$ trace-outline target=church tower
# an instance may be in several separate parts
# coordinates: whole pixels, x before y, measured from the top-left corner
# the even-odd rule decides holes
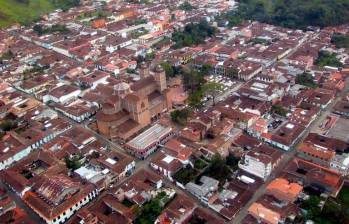
[[[157,84],[158,88],[159,91],[162,92],[167,89],[166,75],[164,70],[161,65],[157,65],[153,73],[154,73],[154,78]]]
[[[141,79],[143,79],[149,76],[149,66],[146,64],[148,63],[142,62],[139,69],[139,74]]]

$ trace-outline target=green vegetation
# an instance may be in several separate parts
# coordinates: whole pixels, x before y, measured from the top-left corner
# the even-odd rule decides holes
[[[81,163],[82,157],[82,155],[78,154],[80,155],[67,156],[65,159],[66,167],[69,169],[75,170],[81,167],[82,165],[82,161]]]
[[[201,176],[208,176],[213,178],[219,181],[219,186],[222,187],[228,178],[229,180],[232,173],[232,172],[230,168],[227,164],[225,159],[224,159],[218,154],[217,154],[213,156],[208,167],[197,179],[198,180],[199,180]]]
[[[72,7],[80,5],[80,0],[0,0],[0,28],[9,26],[15,23],[19,23],[25,25],[27,25],[32,22],[40,19],[40,16],[50,12],[55,9],[60,8],[66,10]]]
[[[240,160],[241,159],[232,155],[229,155],[226,159],[226,165],[227,165],[234,170],[237,170],[238,168],[238,164]]]
[[[17,128],[18,124],[15,120],[9,120],[7,119],[0,122],[0,127],[1,131],[5,132],[8,131],[12,130],[16,128]]]
[[[145,24],[148,22],[146,19],[138,18],[137,19],[127,20],[126,22],[128,26],[134,26],[138,25]]]
[[[324,51],[320,51],[317,60],[316,59],[315,64],[321,67],[326,66],[340,67],[344,65],[335,57],[338,56],[334,53],[332,53]]]
[[[279,105],[273,105],[271,109],[272,112],[284,117],[286,117],[288,111],[281,106]]]
[[[317,196],[310,196],[309,200],[304,201],[301,205],[301,209],[302,208],[306,210],[305,218],[313,220],[316,223],[326,224],[349,223],[349,187],[344,186],[337,197],[338,198],[328,198],[323,208],[318,206],[321,200],[321,198]]]
[[[173,47],[175,48],[179,48],[193,46],[204,43],[206,37],[212,37],[215,33],[215,28],[211,26],[204,20],[203,20],[199,22],[201,23],[195,24],[191,23],[191,24],[186,25],[183,31],[175,31],[172,36],[172,39],[175,43]]]
[[[166,77],[174,77],[178,74],[178,70],[177,72],[176,69],[171,64],[167,62],[164,62],[160,64],[165,71],[166,75]]]
[[[15,56],[11,50],[6,51],[8,52],[3,53],[0,57],[0,64],[2,64],[4,60],[10,60],[14,58]]]
[[[201,71],[196,70],[184,71],[182,72],[183,80],[183,84],[186,90],[189,90],[190,93],[188,98],[189,104],[190,106],[194,108],[199,109],[203,106],[202,102],[202,98],[205,96],[210,96],[208,97],[212,98],[213,104],[215,104],[215,100],[218,95],[220,94],[223,89],[223,87],[220,83],[210,82],[206,83],[204,76],[209,74],[211,67],[210,65],[203,65],[200,70]]]
[[[202,170],[207,167],[208,163],[203,160],[198,158],[198,160],[197,158],[194,162],[194,167],[195,169]]]
[[[153,224],[162,211],[165,207],[170,201],[168,197],[165,192],[161,192],[153,199],[142,207],[140,209],[140,213],[135,221],[135,224]]]
[[[57,24],[51,26],[46,28],[41,25],[37,24],[38,25],[34,25],[33,30],[40,36],[46,34],[55,33],[59,33],[66,34],[70,32],[70,31],[65,25]]]
[[[29,69],[27,69],[24,71],[23,72],[23,80],[25,80],[35,77],[35,76],[40,74],[45,71],[45,70],[49,68],[48,64],[47,66],[40,67],[42,66],[35,65]]]
[[[77,20],[89,19],[89,18],[93,19],[92,18],[98,19],[101,18],[105,18],[111,15],[111,13],[106,11],[98,10],[97,11],[89,12],[85,12],[76,17]]]
[[[214,106],[216,102],[215,101],[216,97],[223,91],[223,85],[219,83],[213,82],[207,82],[202,86],[202,90],[204,94],[204,95],[209,96],[212,100]]]
[[[296,76],[295,83],[298,84],[306,86],[313,88],[316,88],[317,86],[317,85],[314,80],[312,75],[309,73],[302,73],[304,74],[300,74]]]
[[[191,11],[196,8],[194,7],[187,1],[184,2],[184,3],[179,6],[179,9],[186,11]]]
[[[162,45],[165,44],[171,44],[171,39],[169,37],[165,36],[162,38],[162,39],[152,45],[152,48],[154,48],[158,50],[160,50]]]
[[[128,207],[132,207],[134,204],[132,202],[125,198],[121,203],[125,206]]]
[[[234,15],[234,12],[230,13],[235,16],[236,20],[243,19],[249,19],[267,23],[286,27],[303,29],[309,26],[317,26],[321,27],[338,25],[348,23],[349,21],[349,0],[335,0],[331,1],[327,0],[291,0],[240,0],[239,3],[238,9]]]
[[[171,120],[176,123],[181,125],[185,125],[187,122],[187,121],[191,114],[191,111],[189,109],[185,108],[186,109],[178,110],[173,110],[175,111],[171,112],[170,117],[171,115]]]
[[[338,34],[334,34],[332,37],[331,42],[338,48],[345,48],[349,49],[349,35]]]
[[[250,42],[254,44],[255,46],[255,44],[270,45],[271,43],[271,41],[266,39],[260,38],[255,38],[250,41]]]
[[[224,14],[221,15],[216,17],[216,20],[219,26],[223,26],[228,25],[228,27],[231,27],[236,26],[242,24],[244,20],[240,14],[239,11],[235,10],[224,13]]]
[[[132,38],[137,38],[141,36],[145,35],[149,33],[149,31],[142,27],[142,28],[139,29],[134,31],[130,34]]]
[[[175,180],[184,185],[192,181],[193,180],[195,180],[199,173],[199,171],[189,166],[184,168],[183,168],[177,172],[176,172],[174,176],[173,176]]]
[[[203,91],[200,89],[198,89],[192,93],[191,92],[188,98],[189,106],[196,109],[201,109],[203,105],[202,100],[202,99],[204,96]]]

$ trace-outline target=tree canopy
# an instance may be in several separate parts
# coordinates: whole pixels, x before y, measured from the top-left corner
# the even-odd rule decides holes
[[[216,102],[215,101],[216,97],[221,93],[223,89],[223,85],[219,83],[213,82],[206,82],[202,87],[203,93],[204,91],[204,95],[212,97],[213,104],[214,106]]]
[[[186,109],[178,110],[173,110],[175,111],[171,112],[170,117],[171,115],[171,120],[176,123],[183,125],[185,125],[188,119],[191,114],[191,112],[190,110],[185,108]]]
[[[334,34],[331,40],[332,43],[338,48],[345,48],[349,49],[349,35],[338,34]]]
[[[332,26],[344,24],[349,22],[349,0],[306,0],[240,0],[237,12],[234,17],[255,20],[262,22],[292,28],[304,29],[308,26],[320,26],[318,27]]]
[[[190,11],[194,9],[196,7],[194,7],[187,1],[186,1],[180,5],[179,8],[180,9],[186,11]]]
[[[304,74],[300,74],[296,76],[296,81],[295,79],[296,84],[298,84],[306,86],[313,88],[317,87],[317,85],[314,80],[312,75],[309,73],[302,73]]]
[[[185,26],[184,30],[182,31],[176,30],[172,35],[172,39],[175,43],[174,48],[179,48],[193,46],[204,43],[206,37],[212,37],[215,33],[215,28],[209,25],[207,21],[203,20],[196,24],[192,23]]]
[[[344,65],[337,59],[337,58],[335,53],[332,53],[324,51],[320,51],[317,60],[316,59],[315,64],[321,67],[326,66],[340,67]]]

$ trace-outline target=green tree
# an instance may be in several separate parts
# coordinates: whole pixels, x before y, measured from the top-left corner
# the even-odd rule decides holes
[[[345,48],[349,49],[349,35],[338,34],[334,34],[332,37],[331,42],[338,48]]]
[[[317,86],[317,84],[316,84],[312,75],[313,74],[307,73],[302,73],[304,74],[299,74],[296,76],[295,83],[298,84],[306,86],[313,88],[316,88]]]
[[[164,69],[167,77],[175,77],[176,73],[175,75],[175,70],[173,66],[169,63],[168,62],[165,62],[161,63],[162,68]]]
[[[42,25],[36,24],[35,26],[34,24],[33,30],[40,36],[44,33],[44,29],[43,29]]]
[[[187,121],[191,114],[191,111],[189,109],[185,108],[186,109],[179,110],[175,110],[171,112],[170,117],[171,115],[171,120],[176,123],[183,125],[184,125],[188,122]]]
[[[82,155],[71,155],[73,156],[69,156],[65,157],[66,168],[67,167],[69,169],[75,170],[81,167],[82,165],[81,161],[82,157]]]
[[[163,192],[162,192],[149,202],[144,205],[140,210],[140,214],[139,215],[135,221],[135,224],[153,224],[157,218],[161,213],[165,206],[169,201],[169,199],[165,193]]]
[[[179,8],[180,9],[186,11],[191,11],[196,8],[194,7],[187,1],[186,1],[180,5]]]
[[[286,117],[288,111],[281,106],[279,105],[273,105],[271,111],[272,109],[272,112],[284,117]]]
[[[175,31],[172,35],[172,39],[175,43],[173,47],[175,48],[179,48],[191,46],[200,44],[204,43],[206,37],[212,37],[215,33],[216,32],[215,28],[209,25],[206,20],[201,20],[198,24],[194,24],[192,23],[185,26],[183,31]]]
[[[343,65],[337,58],[335,53],[332,53],[324,51],[320,51],[318,57],[315,62],[315,64],[321,67],[328,66],[338,67],[342,67]]]
[[[348,0],[335,0],[331,1],[325,0],[294,0],[290,1],[286,0],[240,0],[237,10],[232,11],[232,14],[236,13],[240,17],[247,20],[256,20],[258,21],[286,27],[304,29],[310,26],[317,26],[321,27],[341,25],[349,22],[349,4]]]
[[[212,102],[214,106],[216,102],[216,97],[221,94],[221,93],[223,90],[223,85],[219,83],[213,82],[206,82],[202,87],[202,89],[204,93],[206,96],[210,96],[212,98]]]
[[[6,51],[8,52],[3,53],[0,57],[0,63],[3,63],[4,60],[10,60],[14,58],[15,56],[11,50]]]
[[[16,128],[17,128],[18,124],[15,120],[4,120],[0,122],[0,129],[4,132],[12,130]]]

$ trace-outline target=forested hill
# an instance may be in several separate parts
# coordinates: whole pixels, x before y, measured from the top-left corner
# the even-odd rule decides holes
[[[337,25],[349,23],[349,0],[239,0],[239,5],[237,15],[238,16],[244,19],[250,19],[291,28],[304,28],[308,26],[317,26],[321,27]]]

